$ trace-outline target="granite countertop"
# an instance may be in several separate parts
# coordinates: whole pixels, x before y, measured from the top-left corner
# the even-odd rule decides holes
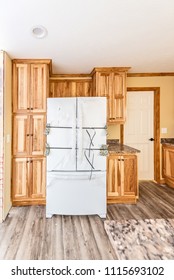
[[[161,138],[161,144],[166,144],[172,146],[174,146],[174,138]]]
[[[117,139],[110,139],[107,141],[109,154],[129,154],[140,153],[140,150],[136,149],[126,145],[120,144]]]
[[[167,143],[162,143],[163,146],[173,147],[172,148],[174,147],[174,143],[169,143],[165,142]]]

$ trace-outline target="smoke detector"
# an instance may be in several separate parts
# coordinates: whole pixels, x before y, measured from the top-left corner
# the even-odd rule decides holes
[[[48,32],[47,33],[47,29],[44,27],[40,25],[36,25],[38,26],[34,26],[32,29],[32,35],[36,38],[41,39],[46,37]]]

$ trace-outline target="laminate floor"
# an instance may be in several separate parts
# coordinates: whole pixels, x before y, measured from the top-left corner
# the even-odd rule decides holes
[[[45,218],[45,206],[26,206],[24,207],[12,207],[8,216],[4,223],[0,224],[0,259],[25,259],[38,260],[55,259],[66,260],[71,259],[84,260],[103,259],[108,260],[113,259],[117,259],[106,233],[104,229],[103,220],[97,216],[62,216],[56,215],[49,219]],[[137,205],[130,205],[118,204],[108,205],[107,212],[107,219],[115,220],[130,219],[161,218],[174,218],[174,190],[166,186],[160,186],[153,182],[140,181],[140,197]]]

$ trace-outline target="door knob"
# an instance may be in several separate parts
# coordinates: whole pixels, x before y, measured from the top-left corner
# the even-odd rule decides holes
[[[150,138],[149,141],[154,141],[154,138]]]

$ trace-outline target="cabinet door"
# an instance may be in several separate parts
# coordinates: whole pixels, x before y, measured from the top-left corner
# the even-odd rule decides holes
[[[137,170],[137,156],[135,155],[124,155],[120,156],[114,155],[110,155],[107,160],[107,202],[110,203],[135,203],[138,196],[138,191]]]
[[[31,150],[30,154],[33,156],[44,156],[45,146],[45,137],[44,132],[46,124],[46,119],[45,115],[36,115],[38,114],[30,116],[30,137],[31,143],[30,148]]]
[[[46,171],[45,158],[33,158],[31,161],[31,174],[32,182],[30,186],[30,197],[33,199],[43,199],[45,198],[46,186],[45,178],[46,176]]]
[[[30,82],[30,96],[31,94],[30,103],[30,107],[31,111],[36,112],[46,112],[46,97],[48,96],[49,78],[49,74],[48,65],[44,64],[31,64],[31,68],[30,77],[31,77]]]
[[[39,115],[35,114],[37,115],[15,115],[13,121],[13,153],[14,156],[44,156],[45,146],[45,137],[44,133],[45,125],[45,115]]]
[[[125,121],[125,96],[126,92],[125,83],[125,73],[114,73],[114,72],[110,74],[109,81],[109,97],[108,104],[109,102],[108,109],[108,121],[112,123],[113,122],[119,122],[121,123]]]
[[[137,171],[137,156],[135,155],[123,155],[122,158],[121,165],[122,163],[122,171],[123,181],[121,189],[121,195],[124,196],[132,196],[134,197],[138,195],[137,190],[138,190]]]
[[[166,155],[167,149],[163,147],[162,148],[162,176],[165,177],[166,175]]]
[[[91,81],[85,80],[87,81],[83,80],[85,81],[73,81],[72,84],[72,88],[75,83],[76,96],[79,97],[88,97],[92,96],[92,89],[91,85],[92,85]]]
[[[28,199],[29,194],[30,178],[29,176],[30,172],[30,163],[28,159],[26,158],[17,158],[13,159],[13,174],[12,179],[13,177],[12,191],[12,195],[13,201],[15,200],[19,200],[24,201],[22,200]]]
[[[125,122],[126,98],[126,73],[124,72],[116,72],[110,71],[112,72],[96,72],[93,76],[93,94],[96,96],[107,97],[107,115],[108,123],[123,123]]]
[[[120,164],[120,156],[108,156],[107,161],[107,195],[109,200],[111,200],[115,198],[116,197],[120,196],[121,185],[121,181]]]
[[[92,85],[91,80],[50,80],[50,86],[49,97],[78,97],[82,96],[83,97],[87,97],[92,96]]]
[[[30,67],[28,64],[22,63],[14,63],[13,66],[13,112],[18,113],[27,112],[25,111],[29,110],[30,104],[29,85],[30,73]]]
[[[167,148],[169,149],[164,149],[164,157],[163,155],[164,161],[163,159],[164,166],[163,170],[164,172],[164,176],[171,178],[169,179],[174,179],[174,150],[172,149],[171,149]]]
[[[75,97],[75,95],[72,91],[71,93],[69,87],[70,82],[66,80],[67,81],[58,80],[54,80],[50,82],[50,86],[49,97]]]
[[[108,97],[109,99],[110,92],[111,91],[110,84],[110,76],[111,74],[107,72],[98,73],[97,71],[96,75],[95,80],[96,78],[96,96],[104,97]]]
[[[30,132],[29,123],[30,117],[27,115],[15,115],[13,119],[13,155],[16,156],[28,156],[29,154]]]

